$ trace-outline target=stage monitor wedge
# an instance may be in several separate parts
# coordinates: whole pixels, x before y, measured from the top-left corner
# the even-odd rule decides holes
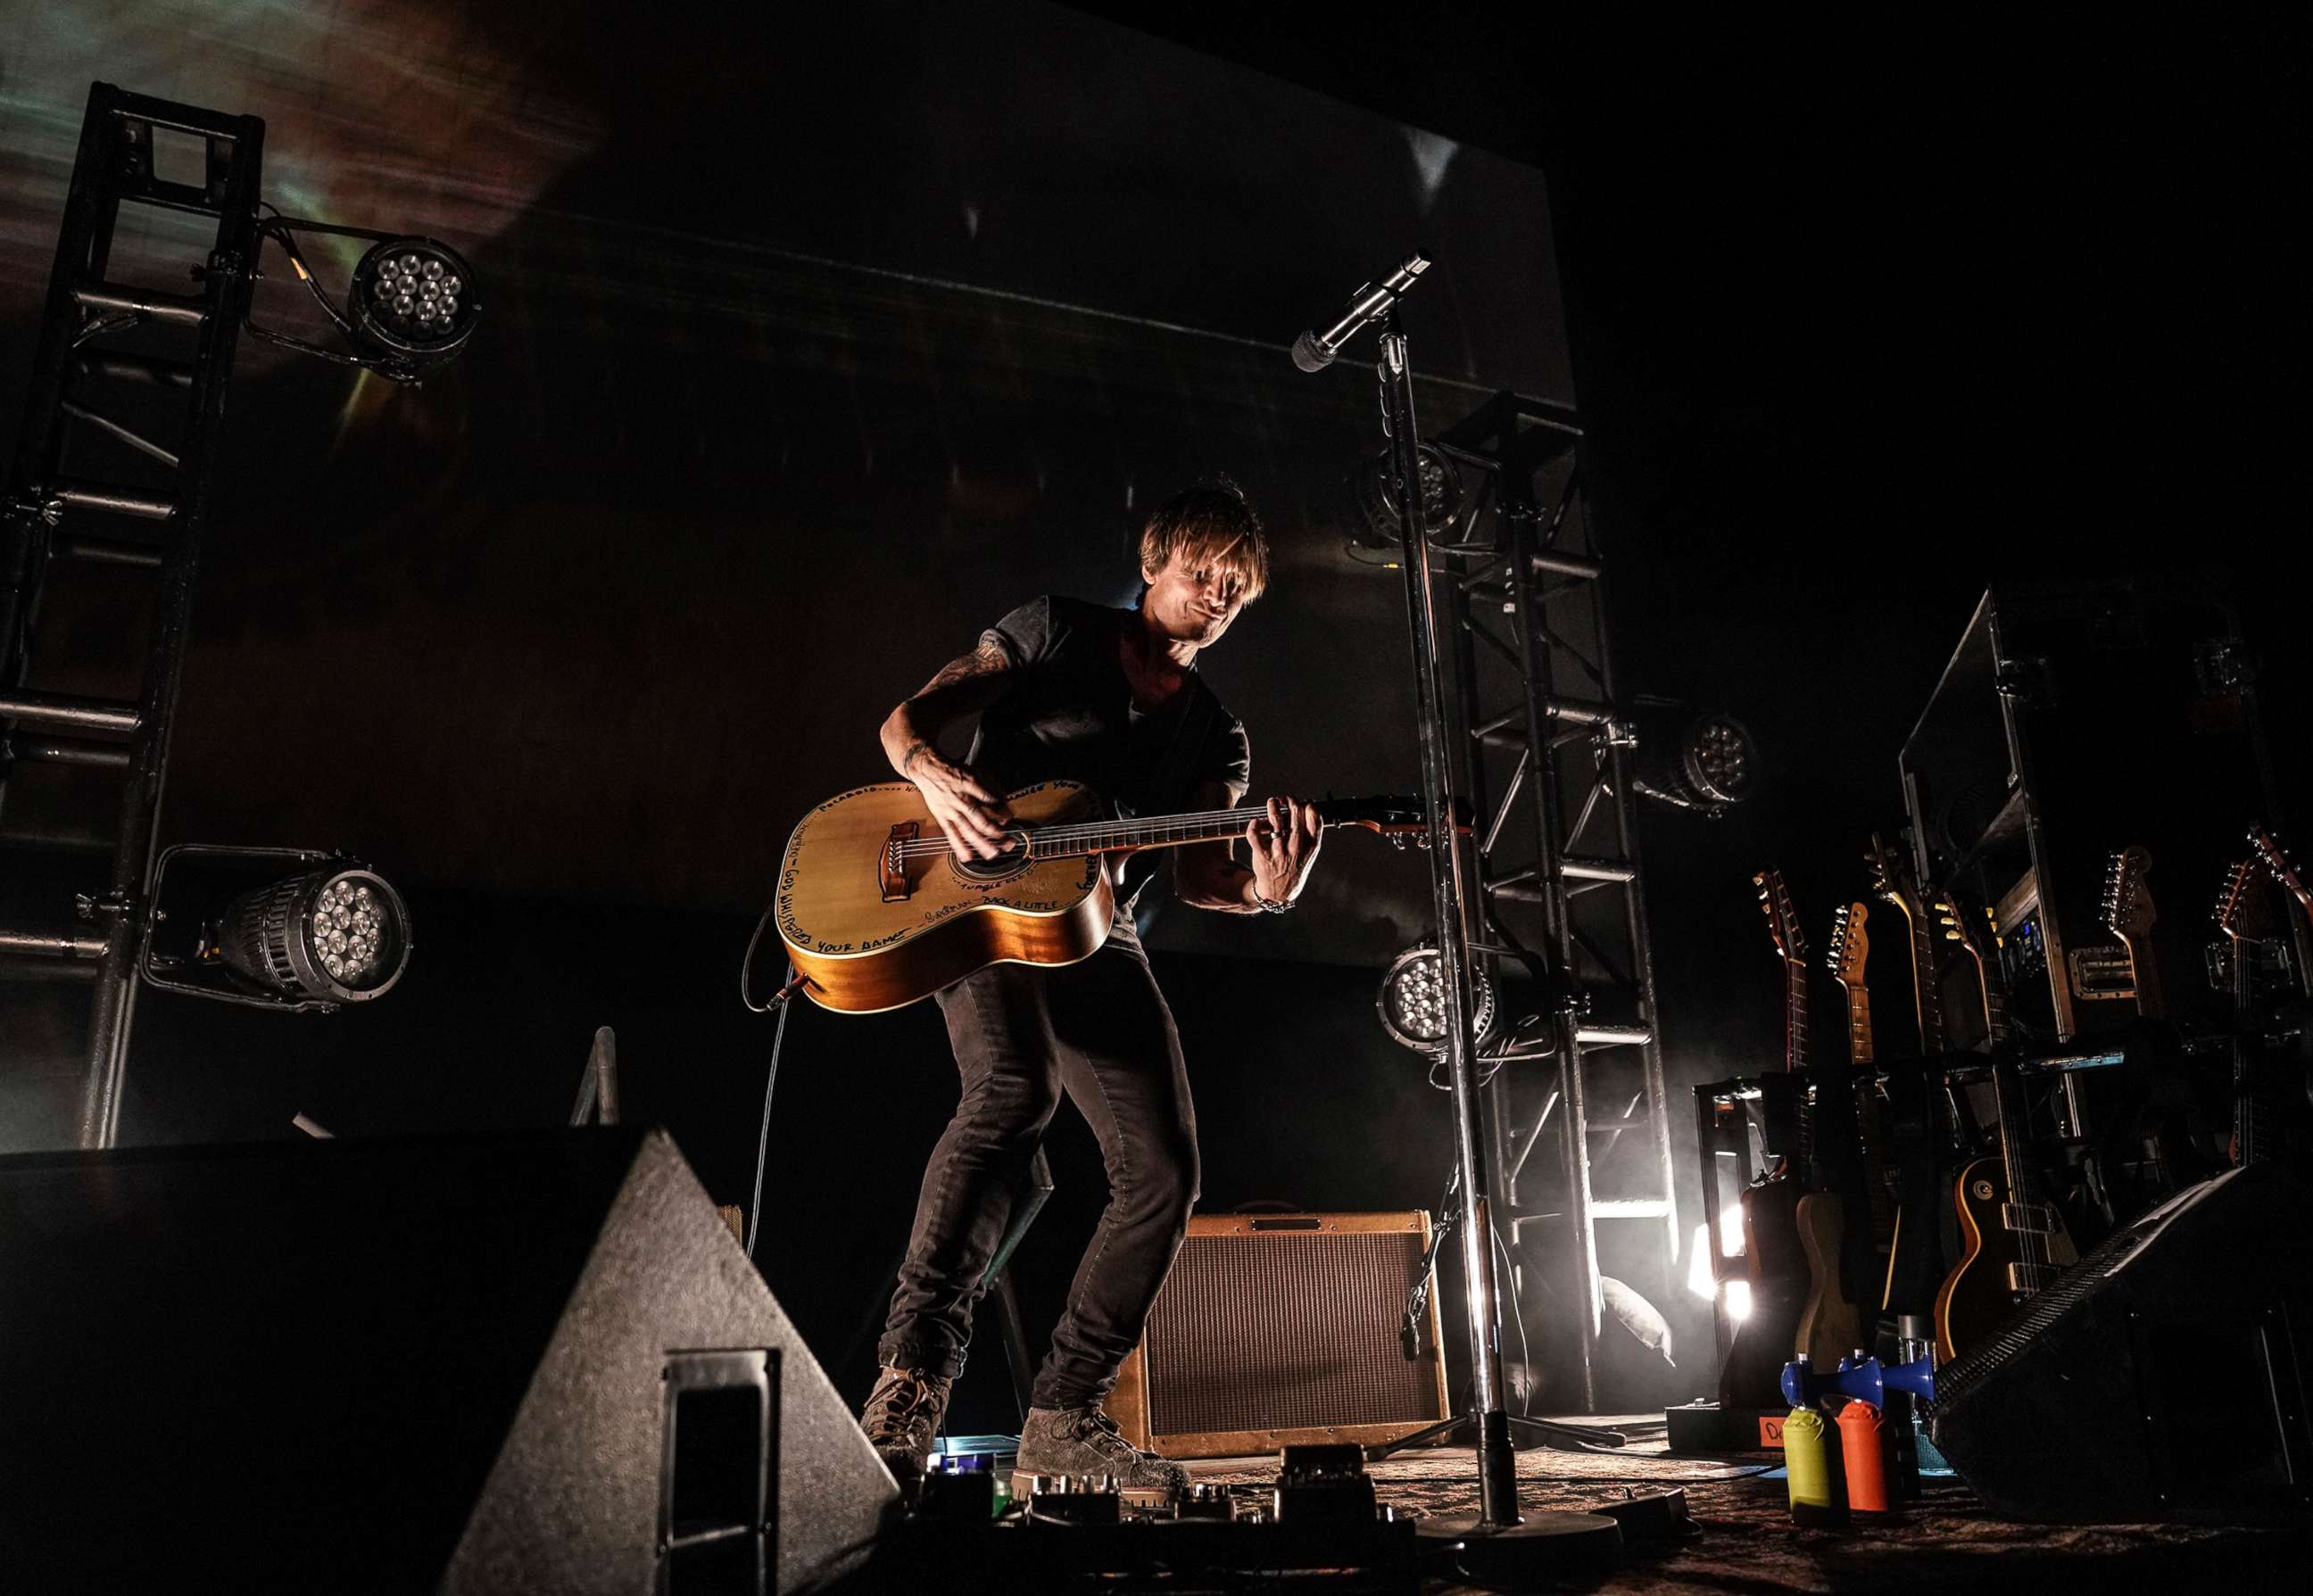
[[[1997,1515],[2033,1521],[2304,1524],[2313,1521],[2313,1419],[2305,1399],[2313,1377],[2313,1193],[2277,1165],[2240,1168],[2192,1188],[2123,1227],[2003,1323],[1987,1345],[1938,1370],[1931,1435],[1960,1476]]]
[[[665,1134],[622,1128],[444,1139],[156,1148],[0,1158],[0,1565],[28,1592],[148,1589],[229,1575],[242,1588],[512,1593],[803,1589],[861,1561],[896,1495],[891,1478]]]

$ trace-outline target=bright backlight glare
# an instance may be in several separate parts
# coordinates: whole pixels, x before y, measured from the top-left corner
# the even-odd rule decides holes
[[[1747,1318],[1751,1309],[1751,1293],[1748,1282],[1744,1280],[1730,1280],[1725,1285],[1726,1302],[1729,1317],[1738,1323]]]
[[[1685,1285],[1692,1293],[1706,1301],[1712,1299],[1717,1294],[1708,1223],[1696,1225],[1690,1244],[1690,1267]]]

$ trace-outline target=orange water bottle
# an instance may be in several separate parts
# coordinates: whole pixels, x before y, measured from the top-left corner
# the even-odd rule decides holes
[[[1889,1430],[1878,1408],[1860,1399],[1849,1401],[1837,1416],[1848,1506],[1855,1513],[1883,1515],[1890,1511],[1887,1469]]]

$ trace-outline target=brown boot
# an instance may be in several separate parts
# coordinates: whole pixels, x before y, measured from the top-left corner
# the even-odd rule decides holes
[[[1107,1414],[1095,1406],[1053,1409],[1032,1407],[1027,1415],[1016,1460],[1012,1486],[1016,1497],[1025,1499],[1037,1475],[1104,1475],[1114,1478],[1121,1498],[1128,1505],[1155,1507],[1169,1504],[1186,1483],[1187,1472],[1181,1465],[1130,1445]]]
[[[861,1427],[904,1493],[911,1493],[924,1473],[942,1424],[954,1381],[918,1370],[904,1370],[884,1367],[862,1411]]]

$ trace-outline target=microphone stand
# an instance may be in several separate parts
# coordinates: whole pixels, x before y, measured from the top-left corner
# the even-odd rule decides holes
[[[1447,1551],[1457,1566],[1516,1576],[1578,1557],[1577,1543],[1596,1540],[1605,1524],[1590,1515],[1553,1512],[1522,1518],[1517,1499],[1512,1424],[1504,1399],[1498,1289],[1480,1094],[1476,1076],[1466,915],[1469,858],[1454,827],[1444,670],[1435,582],[1424,526],[1412,374],[1408,345],[1394,303],[1382,314],[1378,381],[1401,540],[1429,846],[1429,855],[1446,1010],[1445,1053],[1454,1110],[1460,1232],[1472,1368],[1471,1410],[1450,1426],[1474,1440],[1481,1503],[1477,1515],[1422,1519],[1418,1527],[1425,1542]],[[1623,1438],[1521,1420],[1535,1437],[1618,1442]]]

